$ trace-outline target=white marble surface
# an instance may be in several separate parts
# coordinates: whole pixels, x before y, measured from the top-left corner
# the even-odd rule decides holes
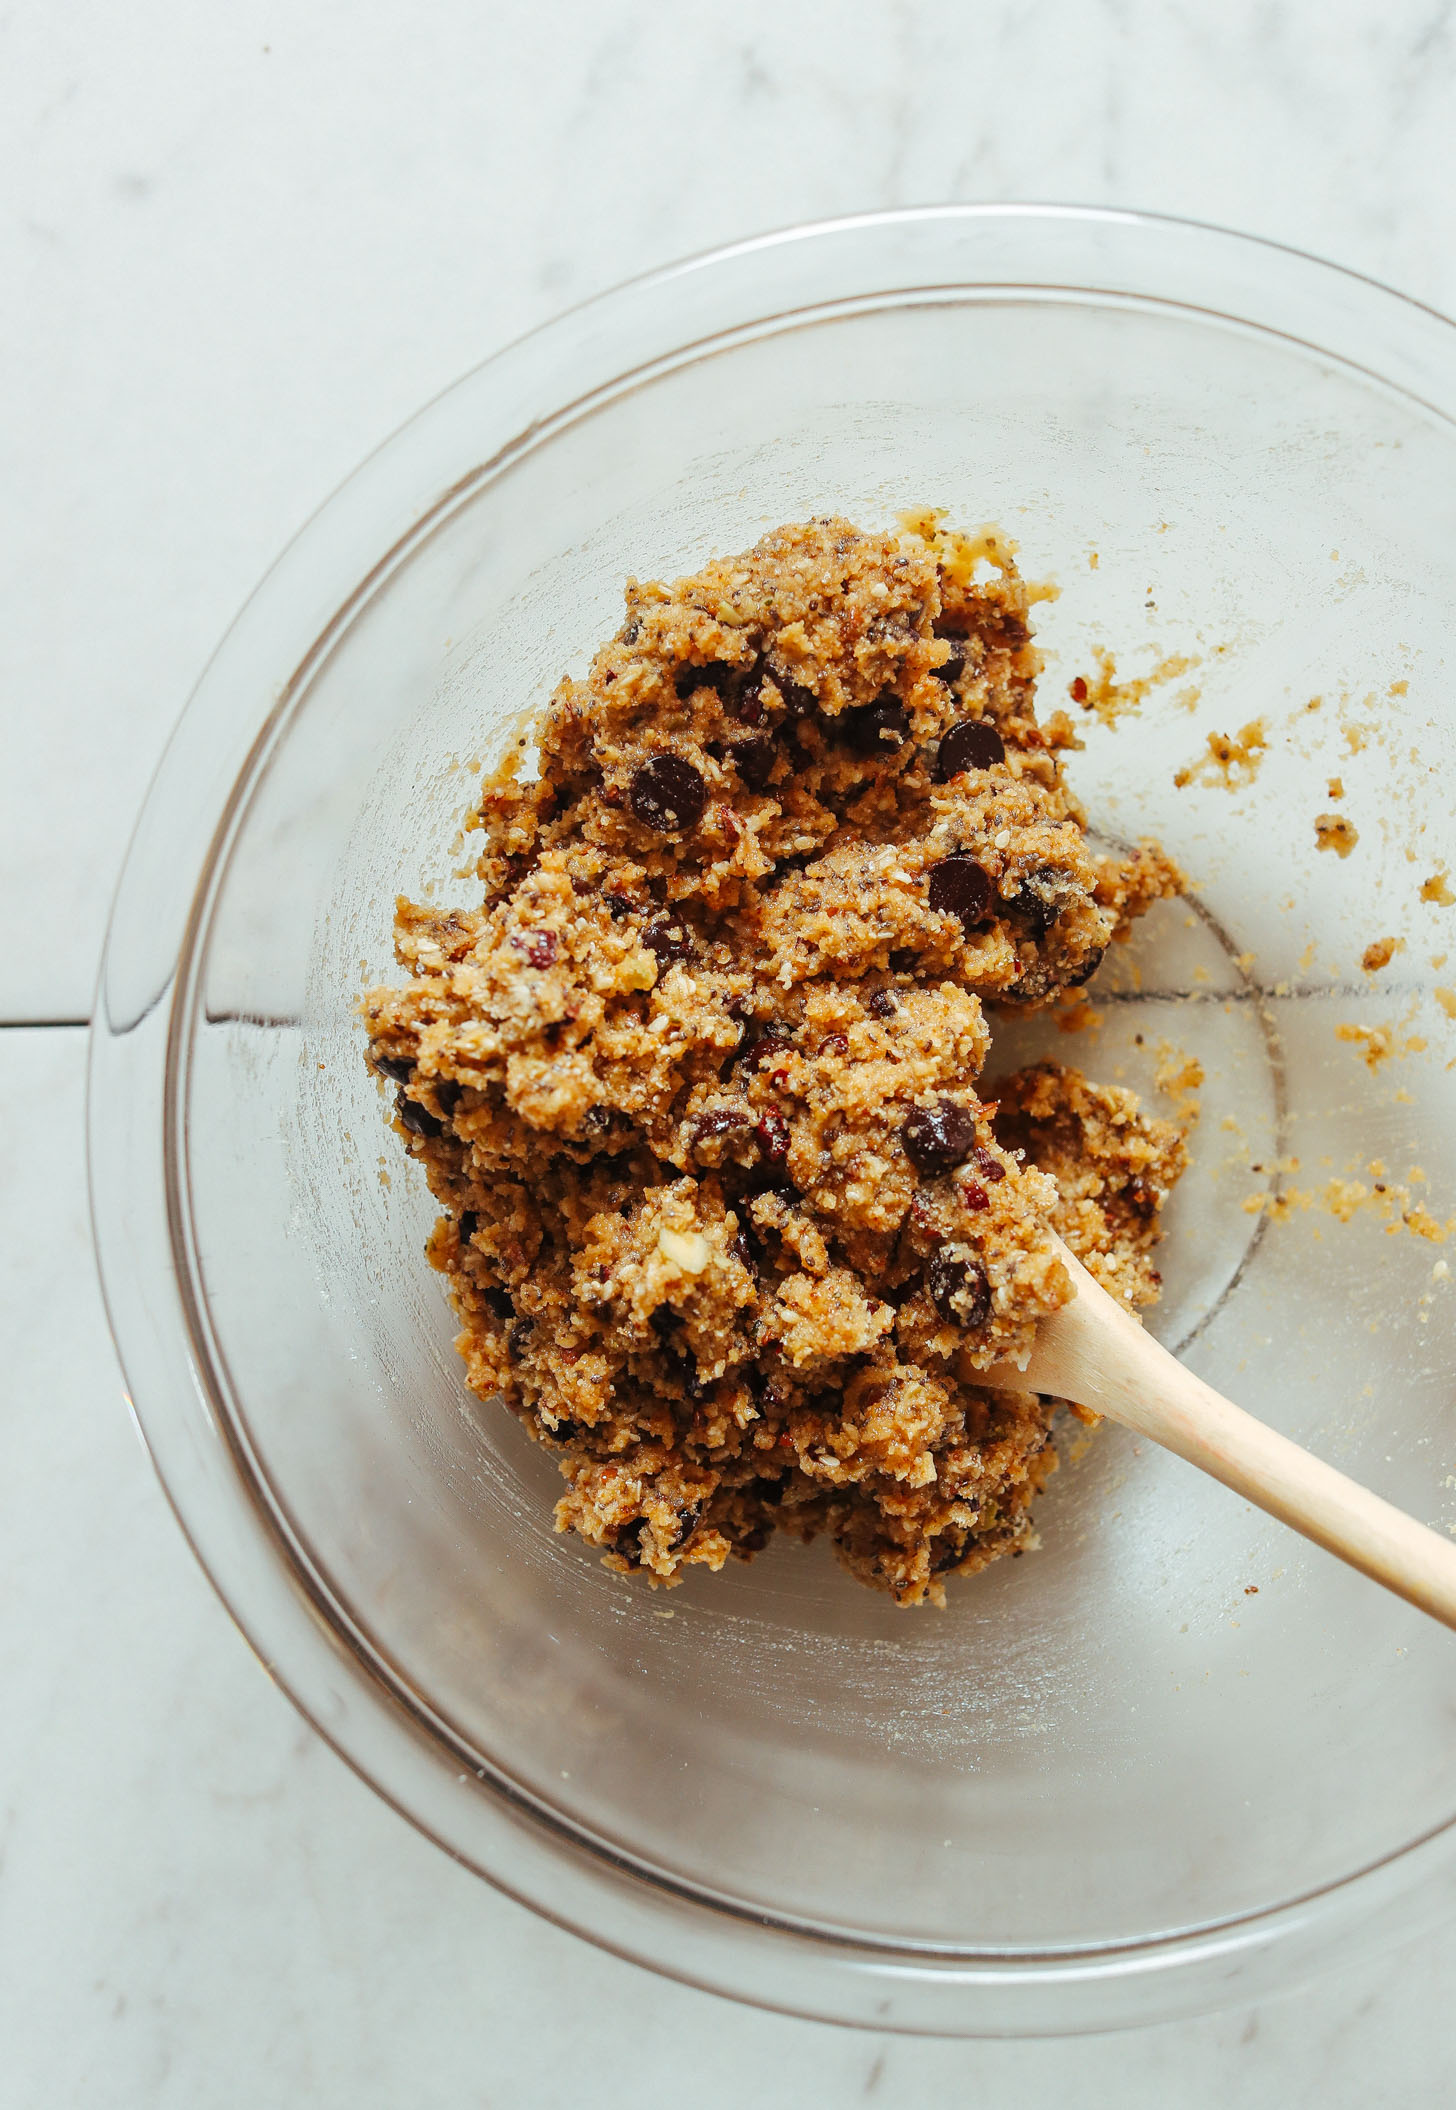
[[[0,14],[0,900],[0,1021],[84,1018],[115,864],[160,743],[214,640],[280,544],[370,445],[461,369],[570,300],[695,247],[811,215],[939,198],[1063,198],[1147,206],[1235,224],[1311,248],[1456,309],[1456,11],[1447,0],[1231,0],[1218,10],[1146,0],[899,0],[785,8],[765,0],[443,0],[409,11],[374,0],[136,0],[129,8],[16,0]],[[0,1559],[0,2100],[19,2105],[414,2105],[853,2102],[1157,2106],[1437,2104],[1456,2088],[1456,1935],[1251,2012],[1072,2046],[885,2042],[749,2012],[657,1981],[541,1924],[453,1867],[360,1788],[265,1683],[192,1565],[127,1426],[87,1256],[79,1131],[81,1034],[0,1029],[0,1321],[6,1361]]]

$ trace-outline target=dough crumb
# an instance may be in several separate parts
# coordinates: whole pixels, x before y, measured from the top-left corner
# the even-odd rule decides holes
[[[1322,851],[1333,851],[1342,859],[1348,857],[1358,841],[1358,832],[1353,823],[1340,815],[1326,814],[1315,818],[1316,847]]]

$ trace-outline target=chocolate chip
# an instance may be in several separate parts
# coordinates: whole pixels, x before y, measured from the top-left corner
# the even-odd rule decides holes
[[[463,1087],[453,1079],[438,1077],[433,1080],[436,1099],[443,1113],[447,1116],[453,1115],[463,1095]]]
[[[605,898],[613,921],[620,921],[633,912],[635,904],[625,896],[615,893],[608,893]]]
[[[709,687],[721,696],[735,682],[740,670],[729,662],[715,662],[702,665],[689,665],[678,668],[675,677],[675,689],[679,698],[687,699],[701,687]]]
[[[478,1227],[478,1217],[476,1212],[467,1210],[460,1215],[457,1225],[457,1233],[460,1245],[466,1246],[470,1244]]]
[[[686,832],[697,826],[707,806],[707,787],[701,774],[688,760],[671,752],[653,756],[633,773],[628,792],[633,813],[640,823],[661,832]]]
[[[729,712],[741,722],[750,725],[759,725],[764,717],[765,701],[763,694],[764,666],[760,658],[729,688],[724,698],[725,705]]]
[[[690,1504],[685,1506],[676,1521],[676,1528],[673,1543],[674,1548],[682,1547],[691,1537],[699,1520],[699,1508]]]
[[[729,1249],[748,1273],[756,1278],[759,1272],[758,1257],[755,1253],[745,1230],[740,1228],[736,1233]]]
[[[729,746],[726,752],[744,784],[751,790],[763,791],[768,784],[778,753],[776,743],[765,733]]]
[[[969,855],[959,854],[944,859],[931,870],[927,897],[932,911],[956,916],[968,934],[986,923],[994,896],[992,882],[981,866]]]
[[[790,1126],[786,1117],[780,1112],[770,1111],[763,1116],[757,1125],[756,1134],[762,1155],[769,1164],[783,1163],[787,1158],[790,1139]]]
[[[1069,902],[1069,876],[1051,865],[1035,868],[1023,879],[1015,894],[1008,899],[1007,907],[1021,918],[1033,938],[1038,939],[1047,932]]]
[[[1006,751],[1003,739],[994,725],[985,720],[965,719],[953,726],[941,740],[937,761],[936,780],[944,782],[964,771],[986,769],[1005,760]]]
[[[668,914],[661,914],[652,919],[643,927],[642,944],[653,953],[663,971],[672,963],[690,960],[693,950],[693,937],[690,928],[678,919]]]
[[[417,1137],[430,1138],[438,1137],[442,1133],[443,1124],[424,1107],[401,1092],[396,1099],[396,1110],[399,1120],[406,1130]]]
[[[817,699],[813,692],[788,676],[769,668],[767,673],[780,694],[786,718],[791,720],[807,718],[817,714],[819,708]]]
[[[507,1336],[507,1343],[510,1353],[515,1356],[520,1356],[534,1331],[534,1322],[529,1318],[519,1318],[510,1326]]]
[[[903,746],[910,736],[910,720],[907,710],[892,691],[887,691],[873,702],[844,711],[834,722],[834,729],[843,743],[859,755],[870,756],[892,753]]]
[[[940,1098],[932,1108],[913,1107],[900,1129],[900,1139],[907,1156],[918,1169],[929,1172],[944,1170],[963,1161],[971,1153],[976,1137],[976,1123],[974,1114],[952,1101]]]
[[[513,1319],[515,1315],[513,1301],[508,1291],[498,1286],[484,1290],[484,1301],[491,1312],[499,1319],[504,1321]]]
[[[867,999],[866,1008],[870,1016],[881,1019],[885,1019],[898,1015],[898,1005],[888,989],[880,987],[873,990]]]
[[[1090,980],[1102,963],[1105,953],[1105,948],[1098,947],[1093,949],[1087,960],[1078,971],[1067,978],[1066,986],[1072,987],[1081,986]]]
[[[748,1112],[734,1108],[717,1108],[697,1117],[690,1131],[691,1144],[694,1148],[699,1144],[745,1134],[752,1124]]]
[[[990,1316],[992,1299],[989,1282],[984,1269],[977,1261],[965,1255],[965,1249],[947,1245],[932,1258],[927,1274],[927,1286],[933,1304],[942,1318],[970,1330],[980,1329]]]
[[[413,1063],[407,1059],[380,1055],[375,1053],[372,1057],[375,1068],[387,1078],[401,1085],[407,1084],[413,1075]]]
[[[765,1062],[792,1052],[793,1041],[782,1029],[771,1026],[755,1037],[746,1038],[732,1059],[732,1066],[752,1071]]]
[[[952,642],[947,660],[934,670],[937,678],[948,684],[953,684],[964,671],[967,659],[967,651],[963,642]]]

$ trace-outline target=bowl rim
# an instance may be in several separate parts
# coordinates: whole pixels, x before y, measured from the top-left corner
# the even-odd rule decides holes
[[[133,1418],[184,1536],[245,1639],[300,1712],[363,1780],[445,1850],[521,1902],[609,1949],[691,1983],[784,2011],[896,2030],[1026,2035],[1126,2025],[1215,2006],[1266,1989],[1271,1967],[1298,1976],[1338,1953],[1352,1931],[1409,1933],[1418,1891],[1428,1911],[1456,1859],[1456,1815],[1373,1861],[1293,1898],[1191,1928],[1065,1948],[981,1949],[862,1936],[755,1911],[640,1863],[535,1802],[502,1776],[463,1775],[447,1729],[392,1677],[307,1561],[240,1440],[192,1274],[184,1161],[186,1055],[211,900],[251,786],[335,640],[418,541],[513,460],[620,388],[748,329],[782,328],[790,316],[924,296],[1085,298],[1183,310],[1288,339],[1456,422],[1456,326],[1427,305],[1291,247],[1188,220],[1115,208],[1029,204],[913,207],[802,223],[698,253],[593,296],[519,337],[444,389],[373,451],[314,513],[265,575],[208,661],[157,768],[126,853],[109,920],[92,1017],[87,1122],[93,1245]],[[451,460],[450,414],[468,392],[488,402],[495,447],[464,475]],[[983,250],[986,269],[1038,241],[1049,254],[1039,277],[965,276]],[[916,240],[964,248],[960,274],[919,286]],[[849,286],[868,260],[855,245],[878,251],[876,286],[856,297]],[[1302,332],[1350,328],[1345,350]],[[562,373],[581,383],[565,401],[549,401]],[[902,249],[909,284],[883,284]],[[1255,315],[1213,304],[1239,291]],[[804,301],[805,266],[828,265]],[[730,320],[746,285],[753,313]]]

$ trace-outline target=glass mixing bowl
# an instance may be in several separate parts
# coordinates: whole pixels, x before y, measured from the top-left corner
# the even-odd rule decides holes
[[[353,1009],[364,984],[388,976],[395,893],[468,898],[456,830],[479,770],[618,620],[624,574],[679,574],[783,521],[834,508],[867,525],[925,503],[1011,532],[1027,573],[1061,588],[1040,610],[1044,703],[1072,708],[1087,743],[1069,769],[1102,835],[1160,837],[1194,883],[1107,961],[1078,1034],[1035,1021],[1015,1034],[1168,1103],[1202,1066],[1194,1167],[1172,1203],[1158,1332],[1216,1386],[1420,1517],[1453,1527],[1453,1297],[1437,1233],[1456,1209],[1455,857],[1456,331],[1387,291],[1286,251],[1196,227],[1097,211],[947,208],[858,219],[749,242],[612,292],[501,354],[448,391],[370,459],[300,535],[244,611],[201,681],[151,789],[121,880],[98,994],[90,1109],[95,1222],[107,1297],[142,1429],[185,1531],[263,1663],[325,1737],[415,1824],[510,1893],[626,1956],[749,2000],[886,2029],[1026,2033],[1110,2026],[1243,1999],[1448,1905],[1456,1856],[1452,1637],[1174,1460],[1112,1428],[1076,1445],[1039,1507],[1042,1550],[954,1587],[948,1611],[901,1612],[848,1580],[824,1548],[775,1547],[754,1564],[653,1595],[550,1528],[555,1468],[504,1413],[466,1395],[441,1284],[421,1256],[434,1205],[387,1129]],[[1348,856],[1315,847],[1322,814],[1356,828]],[[1254,725],[1231,760],[1208,744]],[[1079,674],[1101,711],[1067,703]]]

